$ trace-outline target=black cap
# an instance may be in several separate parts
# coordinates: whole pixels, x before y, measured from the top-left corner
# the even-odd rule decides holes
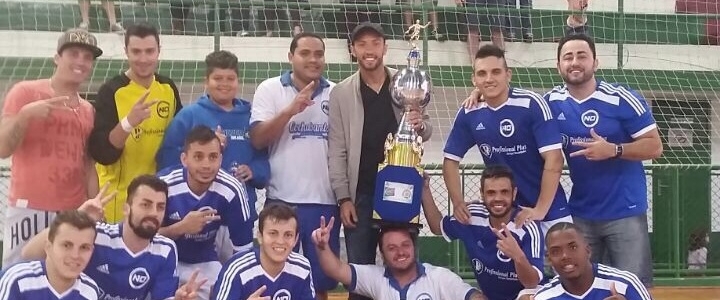
[[[386,37],[382,28],[379,24],[367,22],[364,22],[355,27],[355,28],[351,34],[351,43],[354,43],[358,37],[359,37],[364,33],[373,33],[380,36],[385,40]]]

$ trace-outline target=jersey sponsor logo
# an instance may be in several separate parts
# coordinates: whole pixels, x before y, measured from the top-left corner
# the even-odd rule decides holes
[[[475,258],[471,259],[472,265],[476,273],[480,274],[482,273],[484,269],[484,265],[483,264],[479,259]]]
[[[140,268],[135,268],[129,275],[129,283],[132,288],[136,289],[140,289],[142,288],[149,282],[150,278],[148,271],[144,268],[142,267],[138,267]]]
[[[589,110],[582,113],[581,117],[581,121],[585,126],[589,128],[593,127],[598,123],[599,119],[599,115],[597,111],[593,110]]]
[[[166,119],[169,117],[170,113],[170,104],[168,101],[162,100],[158,102],[156,107],[156,111],[159,117]]]
[[[223,132],[229,141],[240,141],[249,139],[249,132],[244,128],[242,129],[223,129]]]
[[[501,146],[495,147],[488,144],[482,144],[478,147],[481,153],[488,158],[491,158],[494,153],[497,153],[510,156],[510,155],[514,155],[523,154],[527,152],[527,145],[523,144],[519,144],[509,147],[505,146]]]
[[[272,300],[291,300],[291,294],[288,290],[284,289],[280,289],[273,295]]]
[[[139,141],[144,135],[148,135],[163,136],[165,132],[165,128],[155,129],[147,129],[147,130],[142,127],[138,126],[139,127],[135,127],[131,133],[131,136],[137,141]]]
[[[321,108],[323,112],[327,115],[329,115],[329,101],[327,100],[323,100],[321,103]]]
[[[501,280],[517,281],[517,273],[511,271],[505,272],[493,269],[486,266],[477,258],[473,258],[471,262],[475,272],[479,275],[484,273],[490,276],[493,276]]]
[[[505,137],[511,137],[514,133],[515,128],[514,127],[514,123],[509,119],[504,119],[500,121],[500,127],[499,125],[500,130],[500,134]]]
[[[565,150],[568,147],[570,138],[569,137],[569,136],[565,134],[561,134],[562,142],[562,146]]]
[[[312,137],[322,138],[327,140],[328,136],[329,126],[327,122],[320,123],[308,122],[304,121],[300,122],[293,121],[289,123],[288,129],[292,139]]]
[[[562,112],[558,115],[557,120],[566,120],[566,118],[563,112]]]
[[[431,300],[433,299],[431,295],[427,293],[422,293],[416,297],[416,300]]]

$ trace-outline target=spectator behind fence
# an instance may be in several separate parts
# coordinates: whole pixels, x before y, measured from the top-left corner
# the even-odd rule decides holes
[[[492,43],[504,51],[504,43],[502,26],[504,22],[505,16],[501,16],[499,11],[492,11],[485,13],[483,9],[497,10],[506,6],[506,0],[455,0],[456,4],[467,8],[465,14],[468,28],[467,47],[470,60],[472,63],[478,50],[481,36],[480,31],[480,25],[487,25],[490,27]]]
[[[77,208],[87,199],[98,193],[97,173],[87,152],[87,141],[93,125],[94,115],[92,105],[79,95],[80,86],[92,72],[94,62],[102,53],[95,36],[82,29],[70,29],[60,36],[54,58],[55,67],[53,75],[48,79],[18,82],[9,91],[5,97],[0,124],[0,158],[12,157],[12,164],[8,202],[3,221],[3,267],[7,268],[12,264],[21,261],[20,252],[25,243],[37,233],[48,227],[58,211]],[[24,220],[38,220],[24,226]]]
[[[429,36],[439,41],[443,41],[447,38],[444,34],[440,33],[439,27],[440,25],[436,9],[439,0],[397,0],[397,4],[406,6],[403,10],[403,18],[406,30],[415,24],[414,19],[412,8],[409,6],[416,5],[431,4],[433,9],[430,13],[430,25],[433,29]]]
[[[109,27],[110,31],[120,33],[125,31],[121,24],[117,22],[115,10],[114,2],[109,0],[101,0],[103,7],[106,12],[109,23]],[[81,17],[81,23],[79,24],[79,28],[87,30],[89,29],[89,18],[90,0],[78,0]]]
[[[329,218],[338,216],[338,209],[328,175],[328,101],[330,92],[335,84],[324,78],[323,73],[325,69],[325,44],[320,36],[310,33],[300,33],[292,39],[288,56],[292,70],[283,72],[282,75],[265,80],[256,89],[252,106],[250,139],[256,149],[268,149],[270,158],[271,176],[266,189],[266,206],[273,203],[283,203],[293,206],[297,212],[299,228],[299,242],[293,247],[297,252],[302,246],[302,253],[313,265],[317,265],[317,255],[311,241],[310,233],[317,227],[317,220],[322,216]],[[318,268],[312,268],[313,283],[319,299],[327,299],[327,291],[337,287],[337,281],[328,277]],[[339,224],[333,228],[332,250],[339,254]]]
[[[41,300],[95,300],[101,297],[101,293],[95,281],[83,272],[93,253],[93,244],[96,236],[95,223],[87,214],[76,210],[68,210],[58,213],[49,228],[49,232],[43,241],[45,259],[16,264],[12,266],[3,273],[0,279],[0,299],[7,300],[22,300],[26,299]]]
[[[707,268],[707,260],[709,240],[709,231],[705,228],[700,228],[695,230],[689,235],[688,248],[688,255],[687,259],[688,269],[694,270],[703,269]]]
[[[533,39],[532,25],[531,23],[530,12],[525,11],[518,13],[511,13],[506,19],[506,36],[509,41],[517,41],[516,32],[519,30],[522,36],[522,41],[524,42],[531,43]],[[508,8],[532,9],[532,0],[506,0]]]
[[[652,256],[649,237],[647,216],[648,206],[647,181],[643,161],[659,158],[664,150],[656,123],[648,104],[641,94],[621,84],[609,83],[597,78],[595,74],[599,63],[593,39],[585,35],[570,35],[562,38],[557,49],[558,70],[565,83],[556,87],[545,95],[552,114],[558,121],[561,133],[565,136],[563,146],[573,185],[568,204],[573,220],[583,231],[592,249],[592,262],[601,262],[637,275],[644,284],[652,286]]]
[[[300,8],[289,6],[282,7],[284,6],[275,7],[273,2],[279,1],[277,0],[265,0],[266,7],[264,11],[266,34],[267,37],[273,37],[275,30],[279,30],[283,27],[278,23],[277,25],[281,28],[275,28],[276,21],[278,21],[278,11],[287,11],[289,14],[291,25],[291,34],[293,37],[303,32],[303,30],[300,15]],[[308,0],[285,0],[291,4],[308,3]]]
[[[106,82],[100,87],[94,105],[97,116],[89,143],[89,153],[98,162],[97,170],[101,186],[109,182],[118,193],[105,210],[107,221],[113,224],[123,219],[123,208],[127,196],[126,190],[131,180],[142,174],[154,174],[156,170],[155,155],[161,144],[167,127],[177,113],[182,107],[177,86],[171,79],[156,73],[160,51],[160,41],[157,29],[148,24],[138,23],[128,27],[124,40],[129,69]]]
[[[566,35],[579,34],[583,34],[590,35],[587,16],[585,12],[588,6],[590,0],[568,0],[568,10],[573,11],[567,18],[565,31]]]
[[[365,23],[355,28],[352,37],[352,54],[358,58],[358,71],[338,84],[333,90],[330,96],[329,163],[331,184],[341,212],[340,220],[344,226],[348,262],[360,264],[371,264],[375,262],[378,239],[378,231],[371,226],[375,187],[378,165],[384,158],[384,143],[389,133],[395,133],[403,113],[403,109],[393,105],[389,89],[391,78],[397,71],[385,66],[383,58],[388,48],[383,30],[378,24]],[[408,115],[408,121],[425,142],[431,137],[432,130],[427,113],[414,108]],[[350,293],[350,299],[367,299],[355,294]]]

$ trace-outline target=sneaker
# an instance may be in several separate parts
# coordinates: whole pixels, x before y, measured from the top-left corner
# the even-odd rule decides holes
[[[433,31],[433,36],[437,41],[442,42],[446,40],[446,36],[443,34],[436,32],[438,31]]]
[[[125,31],[125,30],[122,25],[118,22],[118,23],[113,24],[110,26],[110,30],[111,32],[120,33],[124,33]]]
[[[505,39],[505,41],[511,42],[515,42],[517,38],[515,32],[510,32],[504,35]]]
[[[236,35],[239,37],[244,37],[249,35],[250,34],[249,32],[245,30],[243,30],[239,31]]]
[[[77,26],[81,29],[88,30],[89,26],[90,25],[86,22],[82,22]]]

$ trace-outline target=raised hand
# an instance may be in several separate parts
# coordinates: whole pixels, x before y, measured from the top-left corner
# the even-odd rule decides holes
[[[498,238],[497,244],[496,245],[498,250],[503,252],[506,256],[514,260],[524,255],[524,254],[517,241],[512,234],[512,233],[507,227],[505,223],[502,223],[502,229],[498,230],[492,227],[492,230]]]
[[[585,156],[586,159],[594,161],[604,160],[615,156],[615,145],[608,142],[602,137],[595,132],[594,128],[589,129],[593,140],[590,142],[573,142],[573,145],[585,148],[580,150],[570,153],[569,157]]]
[[[47,99],[34,101],[26,105],[21,108],[20,113],[30,118],[45,118],[54,110],[63,110],[72,111],[71,108],[67,107],[65,102],[69,100],[69,96],[60,96]]]
[[[315,89],[316,83],[317,82],[313,81],[308,84],[301,90],[299,92],[295,97],[292,103],[285,108],[286,112],[292,116],[302,112],[309,106],[313,105],[315,101],[312,101],[312,95]]]
[[[470,214],[469,210],[466,203],[464,202],[461,203],[457,205],[453,205],[453,217],[459,222],[463,224],[469,224],[471,215]]]
[[[198,298],[198,291],[202,285],[206,283],[207,279],[201,281],[197,281],[197,277],[199,273],[199,270],[195,270],[188,281],[177,289],[175,293],[175,300],[194,300]]]
[[[243,165],[239,165],[236,167],[233,175],[239,180],[243,182],[250,181],[253,177],[253,173],[251,169],[248,165],[242,164]]]
[[[82,211],[89,215],[91,218],[97,222],[103,219],[104,213],[104,207],[117,195],[117,190],[105,195],[109,187],[109,183],[106,183],[101,189],[95,197],[84,202],[77,210]]]
[[[264,285],[257,290],[251,294],[247,300],[270,300],[270,296],[261,296],[262,294],[268,288]]]
[[[151,90],[147,90],[143,95],[141,95],[131,109],[129,113],[126,117],[129,123],[132,127],[136,127],[145,120],[151,116],[151,112],[150,108],[159,101],[155,100],[145,102]]]
[[[626,300],[626,299],[623,294],[618,293],[615,287],[615,282],[611,283],[611,291],[610,289],[611,295],[608,297],[604,298],[604,300]]]
[[[208,209],[210,210],[196,211],[191,211],[181,220],[184,234],[196,234],[202,231],[205,225],[211,222],[215,221],[220,220],[220,217],[215,209]]]
[[[546,213],[541,213],[538,209],[534,208],[519,206],[520,212],[516,216],[514,220],[515,226],[517,228],[521,228],[525,223],[535,221],[540,221],[544,219]]]
[[[324,215],[321,218],[320,227],[314,230],[312,234],[312,239],[315,245],[320,249],[325,249],[329,242],[331,229],[333,228],[334,222],[334,217],[331,217],[329,222],[326,224]]]

